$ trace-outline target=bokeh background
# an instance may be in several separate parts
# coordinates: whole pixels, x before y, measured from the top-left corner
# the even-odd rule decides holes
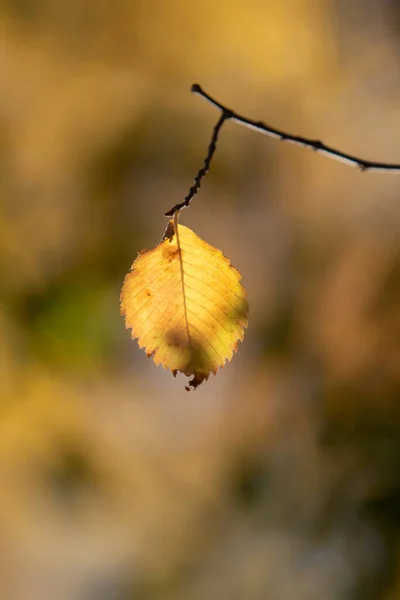
[[[185,379],[157,368],[132,341],[118,312],[121,282],[140,249],[153,247],[163,235],[166,209],[183,199],[204,157],[218,111],[188,92],[194,81],[237,111],[298,134],[319,139],[367,159],[400,162],[400,7],[396,0],[203,0],[198,3],[180,0],[0,0],[0,597],[5,600],[225,600],[400,599],[400,175],[364,173],[300,148],[289,146],[229,123],[225,124],[211,171],[190,208],[182,213],[181,221],[224,252],[243,275],[250,302],[250,322],[245,339],[231,363],[193,393],[184,391]]]

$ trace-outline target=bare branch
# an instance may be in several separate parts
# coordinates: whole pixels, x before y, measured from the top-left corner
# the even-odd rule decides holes
[[[212,159],[215,152],[218,138],[221,129],[224,123],[228,119],[281,141],[287,142],[308,148],[318,153],[342,162],[351,166],[355,166],[361,171],[396,172],[400,172],[400,164],[369,161],[346,153],[327,145],[320,141],[294,135],[272,127],[260,121],[255,121],[241,115],[225,106],[216,100],[203,90],[199,84],[193,84],[191,90],[206,100],[221,111],[221,115],[217,123],[214,128],[212,136],[204,163],[198,172],[194,180],[194,183],[183,201],[177,204],[164,214],[169,218],[176,212],[188,206],[200,188],[203,179],[209,170]]]
[[[314,151],[337,160],[356,167],[361,171],[396,171],[400,172],[400,164],[369,161],[346,153],[325,144],[318,140],[314,140],[290,134],[267,125],[261,121],[254,121],[239,114],[232,110],[228,109],[209,95],[197,84],[193,84],[191,91],[201,96],[224,113],[226,111],[230,113],[231,120],[269,136],[279,140],[310,148]]]

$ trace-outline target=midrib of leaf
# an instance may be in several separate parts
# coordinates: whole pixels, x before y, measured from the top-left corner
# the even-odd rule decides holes
[[[182,290],[184,310],[184,314],[189,348],[191,360],[192,361],[193,354],[192,349],[192,344],[188,320],[188,314],[185,291],[184,272],[182,254],[178,229],[178,225],[177,218],[178,213],[175,213],[174,218],[174,223],[175,231],[177,242],[179,262],[181,276]]]

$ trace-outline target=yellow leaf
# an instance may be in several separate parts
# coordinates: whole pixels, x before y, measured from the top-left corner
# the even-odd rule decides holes
[[[221,252],[201,239],[190,229],[171,220],[168,224],[163,240],[153,249],[140,252],[124,282],[121,293],[121,312],[125,317],[127,328],[132,328],[132,339],[138,338],[139,347],[144,348],[148,356],[153,355],[155,364],[171,370],[174,375],[179,371],[192,378],[187,389],[194,388],[224,365],[225,361],[231,359],[244,335],[244,329],[247,325],[248,304],[245,290],[241,283],[241,275]]]

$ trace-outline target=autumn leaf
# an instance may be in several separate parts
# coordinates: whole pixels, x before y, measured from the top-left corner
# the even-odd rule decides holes
[[[121,293],[121,313],[125,316],[126,326],[132,329],[132,339],[138,338],[139,347],[144,348],[148,356],[153,356],[155,364],[171,370],[175,377],[179,371],[192,378],[187,389],[194,389],[231,359],[244,335],[244,329],[247,325],[248,304],[245,290],[241,283],[241,275],[221,252],[201,239],[189,228],[170,220],[162,241],[153,249],[140,252],[124,282]]]

